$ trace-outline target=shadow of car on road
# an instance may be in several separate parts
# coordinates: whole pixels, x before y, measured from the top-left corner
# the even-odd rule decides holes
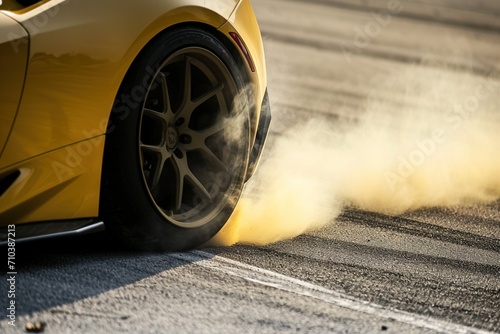
[[[15,267],[16,271],[15,296],[17,315],[24,315],[94,296],[138,281],[155,275],[163,271],[175,268],[186,264],[186,262],[158,253],[147,253],[127,250],[104,232],[81,236],[23,243],[16,244],[16,252]],[[7,253],[6,247],[1,247],[3,254]],[[4,279],[2,284],[7,284]]]

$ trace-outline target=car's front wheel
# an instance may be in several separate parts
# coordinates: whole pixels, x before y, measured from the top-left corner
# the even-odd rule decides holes
[[[141,53],[129,71],[121,87],[111,116],[106,140],[102,186],[101,212],[107,228],[129,245],[144,250],[180,250],[198,246],[216,234],[232,213],[243,187],[249,154],[249,114],[242,73],[228,50],[214,35],[198,28],[182,28],[164,33],[151,42]]]

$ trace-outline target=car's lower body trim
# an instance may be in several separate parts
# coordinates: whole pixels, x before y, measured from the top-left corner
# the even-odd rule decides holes
[[[15,225],[15,243],[25,242],[29,242],[48,239],[71,236],[82,235],[95,232],[104,231],[105,227],[103,222],[92,219],[84,219],[80,220],[65,221],[49,222],[43,222],[39,223]],[[8,242],[7,234],[3,230],[0,234],[0,246],[5,246]]]
[[[270,126],[271,120],[271,110],[267,90],[263,99],[260,113],[256,136],[253,147],[250,154],[249,164],[247,172],[247,180],[253,175],[257,167],[263,149],[266,141]]]

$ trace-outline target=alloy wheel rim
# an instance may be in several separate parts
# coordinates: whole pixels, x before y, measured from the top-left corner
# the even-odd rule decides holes
[[[241,150],[241,139],[232,125],[237,124],[238,113],[232,110],[233,99],[237,94],[237,87],[229,71],[222,61],[211,52],[202,48],[190,47],[175,52],[160,66],[147,92],[140,121],[139,146],[142,173],[149,195],[157,209],[171,222],[182,227],[199,227],[211,221],[225,206],[239,184],[243,167],[233,156]]]

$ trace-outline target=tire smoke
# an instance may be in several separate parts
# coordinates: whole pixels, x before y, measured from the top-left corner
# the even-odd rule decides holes
[[[307,114],[302,118],[288,120],[286,114],[273,113],[274,122],[285,131],[272,133],[257,173],[247,184],[242,197],[231,219],[216,237],[211,241],[209,245],[231,245],[237,243],[262,245],[297,236],[309,230],[317,229],[333,221],[346,206],[394,215],[417,209],[431,207],[447,207],[496,201],[500,196],[500,82],[498,73],[480,74],[421,64],[387,77],[374,79],[378,88],[366,97],[365,110],[359,114],[355,123],[347,123],[331,117]]]

